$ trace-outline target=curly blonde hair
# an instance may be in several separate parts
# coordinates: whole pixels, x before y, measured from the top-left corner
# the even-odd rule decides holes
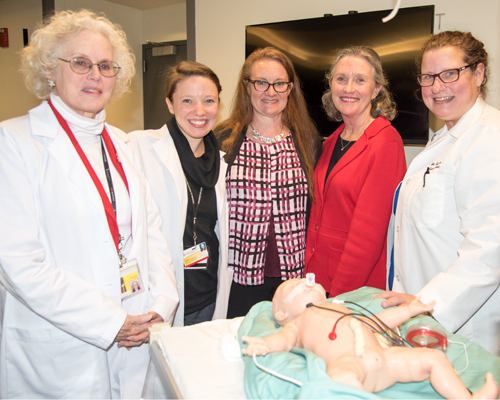
[[[126,35],[119,25],[114,24],[103,14],[97,14],[88,10],[83,9],[76,11],[65,11],[59,12],[52,16],[46,25],[39,27],[32,35],[30,45],[23,49],[21,56],[21,70],[25,77],[26,86],[40,99],[47,99],[52,90],[48,83],[52,70],[59,67],[58,57],[60,57],[64,43],[78,35],[81,31],[86,30],[99,33],[107,38],[113,50],[113,59],[121,68],[116,78],[113,95],[119,96],[128,90],[135,72],[135,57],[126,39]]]
[[[397,116],[396,106],[392,96],[388,89],[388,81],[384,74],[381,61],[379,56],[373,48],[366,46],[351,46],[341,50],[337,53],[334,61],[326,75],[326,79],[330,82],[333,77],[334,71],[339,61],[343,58],[349,56],[363,58],[373,67],[375,84],[382,87],[376,98],[372,100],[372,105],[370,113],[373,118],[384,116],[391,121]],[[335,107],[333,101],[330,87],[323,95],[322,100],[324,109],[330,119],[337,121],[342,121],[342,117],[340,113]]]

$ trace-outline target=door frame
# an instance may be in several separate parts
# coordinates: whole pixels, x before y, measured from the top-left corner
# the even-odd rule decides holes
[[[146,77],[146,51],[153,48],[171,45],[174,46],[187,46],[187,40],[177,40],[179,41],[159,42],[152,42],[142,45],[142,65],[143,87],[143,127],[146,128],[146,122],[148,119],[149,110],[146,104],[146,90],[147,86]]]

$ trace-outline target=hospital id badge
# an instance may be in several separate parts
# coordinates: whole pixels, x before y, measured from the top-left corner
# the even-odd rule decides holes
[[[192,247],[185,249],[183,253],[185,269],[206,269],[207,265],[206,266],[207,261],[206,261],[209,257],[208,246],[207,248],[205,241]]]
[[[127,262],[120,267],[121,294],[122,301],[130,298],[136,295],[145,291],[138,265],[137,260],[134,260]]]

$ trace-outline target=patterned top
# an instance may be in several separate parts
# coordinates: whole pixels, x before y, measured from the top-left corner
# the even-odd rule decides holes
[[[303,276],[305,253],[305,240],[306,212],[308,188],[305,174],[301,166],[291,135],[277,143],[268,145],[245,139],[235,160],[229,171],[226,180],[229,214],[229,267],[234,267],[234,281],[243,285],[263,285],[265,257],[268,238],[270,218],[273,218],[282,279],[289,279]]]

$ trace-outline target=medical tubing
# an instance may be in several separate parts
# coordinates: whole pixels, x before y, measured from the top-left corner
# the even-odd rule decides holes
[[[343,315],[335,322],[334,326],[335,328],[342,318],[346,317],[350,317],[354,318],[359,321],[362,322],[370,328],[380,334],[385,335],[385,333],[381,326],[374,321],[372,320],[368,317],[360,313],[347,313]],[[396,345],[400,345],[400,342],[393,338],[387,335],[387,339],[392,343]],[[369,319],[369,321],[366,321],[363,319],[358,318],[357,316],[359,316],[364,317]],[[374,325],[371,324],[373,323]]]
[[[400,338],[401,338],[401,342],[402,343],[398,344],[404,346],[405,344],[410,347],[415,347],[414,345],[410,343],[401,335],[397,333],[380,319],[377,315],[372,312],[361,305],[351,301],[344,301],[342,302],[352,304],[358,307],[367,312],[380,322],[386,329],[381,329],[381,331],[389,330],[390,331],[396,336]]]
[[[363,316],[366,318],[370,319],[371,322],[376,325],[380,332],[378,333],[383,333],[385,329],[392,330],[372,312],[371,311],[356,303],[351,301],[334,299],[333,302],[339,304],[343,304],[345,303],[352,304],[360,308],[374,317],[377,321],[372,320],[369,316],[364,315],[360,313],[352,314],[354,315],[358,315]],[[351,314],[347,314],[343,313],[346,315],[350,315]],[[393,333],[398,336],[394,331]],[[353,311],[355,310],[350,310]]]
[[[254,352],[253,357],[254,364],[258,367],[256,368],[258,368],[265,372],[270,374],[278,378],[301,387],[303,386],[303,383],[299,381],[294,379],[278,373],[268,368],[263,366],[257,362],[256,356]]]
[[[343,318],[349,316],[358,320],[366,325],[370,328],[385,336],[389,341],[395,345],[400,346],[405,346],[405,342],[410,347],[415,347],[407,342],[402,336],[398,334],[390,328],[378,318],[375,314],[363,307],[356,303],[349,301],[343,301],[343,303],[349,303],[359,307],[373,316],[378,321],[373,320],[368,316],[364,315],[360,313],[345,313],[341,311],[319,306],[315,305],[311,303],[311,306],[320,309],[341,314],[344,314],[336,322],[334,325],[334,329],[336,327],[338,322]],[[388,334],[384,329],[377,321],[381,323],[385,327],[393,333],[397,337],[401,339],[398,340]],[[360,318],[358,316],[367,318],[370,322]]]
[[[336,328],[338,322],[343,318],[348,316],[354,318],[368,326],[369,328],[374,330],[379,333],[384,334],[384,332],[381,326],[377,324],[377,322],[370,319],[366,316],[360,313],[345,313],[341,311],[323,307],[315,305],[311,303],[311,306],[320,309],[341,314],[344,314],[334,323],[334,328]],[[390,341],[399,345],[401,343],[388,336],[388,338]],[[368,318],[370,322],[357,317],[359,316]]]
[[[465,344],[461,342],[456,341],[452,341],[448,339],[448,343],[453,343],[462,345],[464,347],[464,351],[466,360],[466,365],[462,370],[458,371],[456,371],[457,374],[461,374],[463,372],[467,369],[469,365],[469,361],[467,349]]]

